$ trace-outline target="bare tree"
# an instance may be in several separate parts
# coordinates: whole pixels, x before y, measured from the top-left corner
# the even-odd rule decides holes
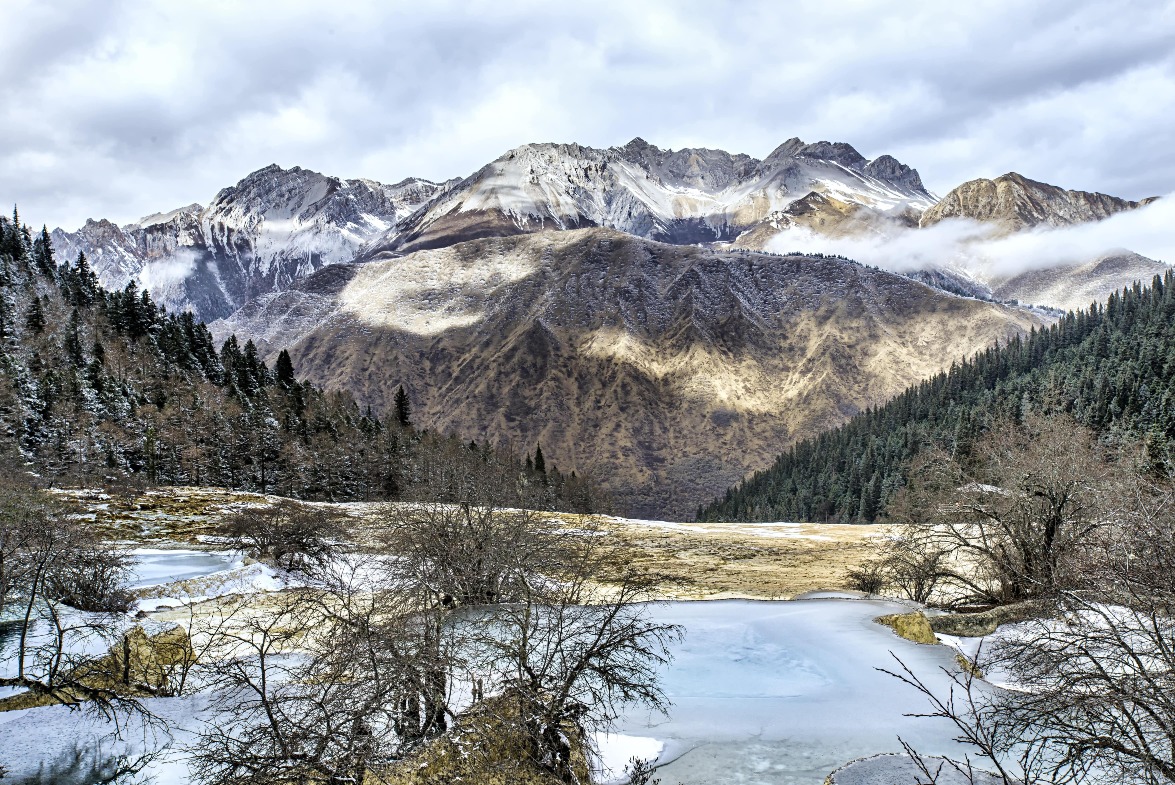
[[[15,675],[0,677],[0,686],[16,688],[20,693],[7,699],[17,705],[61,705],[95,714],[114,728],[102,741],[117,744],[123,734],[135,726],[147,736],[163,731],[162,724],[139,699],[152,693],[152,687],[131,678],[132,644],[125,613],[131,597],[125,588],[129,565],[127,554],[95,537],[86,521],[71,514],[48,494],[10,477],[0,480],[0,608],[16,618]],[[138,774],[156,754],[156,750],[103,754],[100,747],[76,750],[77,755],[50,764],[63,778],[76,770],[114,783]]]
[[[229,652],[213,659],[208,672],[218,694],[216,715],[192,750],[198,781],[236,784],[359,781],[450,730],[472,704],[490,724],[479,731],[522,742],[506,744],[520,762],[546,770],[568,781],[575,776],[574,752],[586,749],[588,730],[610,724],[622,703],[635,700],[660,708],[666,704],[656,679],[677,629],[651,621],[639,600],[641,588],[633,579],[605,589],[594,583],[607,556],[599,537],[567,535],[532,514],[462,505],[405,505],[397,509],[387,531],[388,554],[362,564],[355,556],[334,561],[335,575],[322,577],[315,587],[282,594],[262,612],[244,614],[227,636]],[[353,568],[348,575],[340,571],[348,560]]]
[[[16,676],[0,678],[0,686],[19,687],[48,702],[91,708],[110,716],[123,709],[140,711],[142,707],[122,687],[117,673],[106,673],[111,659],[95,658],[92,652],[106,650],[119,643],[125,631],[124,614],[130,599],[125,587],[129,565],[127,554],[95,538],[85,525],[42,491],[7,482],[0,485],[0,582],[3,586],[3,609],[16,615]],[[90,613],[69,613],[67,605]]]
[[[336,564],[336,574],[316,588],[282,593],[260,611],[237,606],[228,610],[236,622],[221,629],[219,650],[202,666],[204,683],[216,692],[214,715],[191,749],[194,775],[197,781],[223,783],[362,782],[370,768],[388,764],[446,729],[451,712],[446,699],[454,661],[449,632],[434,616],[405,601],[404,596],[375,590],[356,578],[369,564],[348,571]]]
[[[549,538],[542,560],[519,572],[517,595],[486,609],[477,626],[466,633],[482,654],[474,666],[506,696],[510,711],[499,718],[512,734],[526,740],[528,757],[566,782],[575,781],[573,746],[585,744],[591,731],[610,728],[623,705],[636,702],[661,711],[668,705],[659,685],[659,670],[671,660],[669,645],[680,636],[680,628],[651,620],[646,603],[649,586],[638,574],[622,570],[618,577],[606,539],[587,522],[572,537],[539,529],[539,539]],[[607,585],[600,582],[603,575],[612,577]]]

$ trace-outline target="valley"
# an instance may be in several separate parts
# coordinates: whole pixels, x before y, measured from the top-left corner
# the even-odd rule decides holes
[[[121,228],[97,222],[76,233],[54,231],[53,241],[65,259],[84,252],[103,285],[118,287],[137,279],[161,303],[208,319],[215,340],[251,340],[267,364],[287,350],[299,376],[327,389],[344,390],[383,416],[401,385],[410,395],[418,426],[522,452],[540,445],[560,470],[594,478],[619,514],[682,519],[803,437],[831,428],[968,356],[1054,322],[1061,310],[1080,307],[1170,267],[1124,249],[1016,271],[981,256],[994,243],[1048,243],[1046,232],[1077,228],[1149,208],[1152,203],[1066,190],[1014,174],[962,184],[940,200],[924,188],[918,172],[886,154],[869,161],[848,143],[786,141],[762,159],[710,149],[665,150],[639,139],[604,150],[575,144],[525,144],[466,177],[435,183],[411,177],[393,186],[270,166],[217,193],[207,209],[195,204]],[[899,255],[892,272],[848,261],[879,246]],[[945,242],[943,255],[900,260],[901,248]],[[805,247],[845,248],[848,258],[819,252],[792,253],[796,238]]]
[[[898,751],[896,731],[936,755],[953,751],[948,727],[900,715],[919,706],[917,695],[872,668],[884,665],[889,651],[897,651],[927,675],[953,658],[950,648],[911,644],[871,621],[875,616],[907,610],[902,604],[861,598],[852,592],[811,592],[844,586],[844,568],[858,563],[873,549],[869,542],[885,534],[882,527],[781,524],[753,527],[715,526],[610,518],[590,523],[582,516],[559,515],[558,526],[574,534],[600,526],[615,549],[617,564],[636,556],[638,570],[653,581],[651,618],[683,626],[684,636],[663,676],[673,707],[666,716],[628,709],[611,732],[598,735],[597,782],[621,782],[629,750],[660,760],[664,774],[692,784],[762,771],[765,760],[775,782],[809,782],[853,758]],[[210,489],[158,488],[142,494],[113,497],[91,491],[64,492],[60,495],[110,535],[134,544],[135,575],[132,581],[143,626],[153,630],[176,624],[197,636],[238,600],[262,613],[275,602],[272,592],[293,591],[306,580],[224,551],[215,536],[219,522],[234,512],[282,503],[280,499],[253,494],[227,494]],[[71,745],[102,737],[105,724],[49,706],[0,716],[0,764],[17,776],[33,767],[66,767]],[[128,747],[106,741],[109,751],[175,739],[190,744],[201,723],[211,719],[205,698],[195,695],[148,699],[152,711],[169,721],[167,735],[125,736]],[[317,506],[345,520],[353,538],[377,530],[394,505],[355,503]],[[160,785],[185,782],[184,755],[167,750],[146,769]],[[892,694],[891,712],[875,713],[873,725],[845,724],[844,718],[865,711],[863,702],[880,693]],[[56,727],[60,742],[33,748],[23,741],[30,728]],[[734,596],[771,602],[739,602]],[[724,716],[719,733],[712,720]],[[747,713],[747,700],[758,708]]]
[[[6,338],[0,445],[14,470],[0,479],[0,550],[12,546],[12,596],[0,650],[0,765],[6,773],[88,784],[139,775],[163,784],[263,785],[287,767],[305,782],[648,784],[655,773],[679,782],[891,783],[950,766],[949,781],[1009,785],[1067,765],[1114,772],[1144,764],[1134,748],[1071,755],[1041,727],[1060,722],[1080,737],[1135,711],[1109,704],[1083,720],[1047,669],[1116,682],[1072,641],[1094,640],[1146,661],[1137,678],[1163,680],[1170,523],[1169,331],[1175,279],[1167,264],[1121,249],[1017,269],[982,254],[1008,243],[1027,247],[1153,209],[1153,203],[1061,189],[1015,175],[969,182],[936,201],[915,171],[886,155],[869,161],[845,143],[787,141],[763,160],[706,149],[661,150],[638,139],[620,148],[525,144],[463,179],[382,184],[267,166],[212,200],[122,226],[92,221],[74,235],[0,219],[0,336]],[[916,243],[951,239],[940,256],[883,268],[842,254]],[[782,249],[814,236],[826,251]],[[974,754],[984,770],[968,774],[959,762]],[[1004,719],[1023,712],[1031,735]]]

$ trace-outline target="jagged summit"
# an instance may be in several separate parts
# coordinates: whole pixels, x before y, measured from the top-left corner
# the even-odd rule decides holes
[[[572,143],[532,143],[516,147],[423,205],[417,212],[370,244],[360,255],[366,260],[385,252],[402,253],[487,236],[503,236],[540,230],[603,226],[646,238],[672,243],[729,242],[785,210],[789,204],[814,192],[826,194],[852,207],[887,214],[912,209],[917,213],[934,203],[915,171],[887,156],[870,163],[848,143],[787,141],[765,159],[709,148],[662,149],[638,136],[622,146],[600,149]]]
[[[782,233],[796,230],[820,236],[876,235],[956,217],[1000,223],[1009,231],[1043,224],[1057,226],[1092,220],[1145,204],[1038,183],[1015,173],[964,184],[939,201],[927,191],[917,171],[886,153],[869,161],[850,143],[789,138],[763,158],[702,147],[664,149],[638,136],[623,145],[600,149],[574,143],[529,143],[513,148],[466,177],[439,183],[411,176],[391,185],[364,178],[339,178],[303,168],[268,164],[218,192],[205,208],[195,203],[120,227],[103,220],[90,221],[75,233],[54,232],[55,243],[67,258],[85,250],[104,284],[119,288],[137,278],[170,308],[191,308],[204,318],[224,317],[255,295],[283,290],[326,266],[452,245],[471,239],[600,226],[647,239],[676,244],[730,244],[749,249],[774,248]]]
[[[193,203],[170,211],[159,213],[155,213],[141,218],[133,225],[144,227],[167,222],[184,215],[193,215],[201,213],[205,208],[198,203]]]

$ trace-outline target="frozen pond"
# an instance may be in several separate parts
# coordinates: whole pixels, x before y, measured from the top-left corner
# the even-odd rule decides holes
[[[945,647],[913,644],[872,621],[876,616],[907,611],[896,603],[841,599],[813,599],[784,602],[718,601],[669,603],[651,608],[656,620],[683,625],[686,637],[674,649],[675,659],[664,675],[664,686],[673,703],[668,718],[637,711],[621,719],[619,734],[654,738],[665,745],[660,761],[670,761],[656,773],[665,783],[780,785],[786,783],[820,784],[831,770],[852,759],[877,753],[901,751],[898,734],[922,753],[958,753],[952,726],[941,720],[905,717],[905,713],[927,711],[926,701],[919,693],[875,668],[896,668],[892,651],[928,683],[946,689],[947,680],[940,667],[956,668],[952,651]]]
[[[193,550],[136,549],[130,552],[133,558],[131,588],[139,588],[195,578],[226,570],[234,565],[233,557],[225,554]]]
[[[821,598],[792,601],[761,602],[741,601],[675,602],[649,606],[653,618],[685,627],[685,638],[674,646],[675,661],[663,672],[664,686],[673,703],[668,717],[635,710],[622,718],[617,732],[628,737],[613,745],[611,759],[638,751],[646,757],[661,749],[659,776],[665,784],[821,785],[827,773],[854,758],[885,752],[900,752],[898,735],[926,754],[958,753],[950,726],[939,720],[903,717],[904,713],[926,711],[922,696],[876,668],[897,666],[889,652],[897,654],[924,679],[945,691],[946,677],[938,668],[955,666],[952,650],[942,646],[921,646],[904,640],[871,620],[879,615],[906,611],[900,604],[875,601]],[[58,707],[0,714],[0,763],[18,773],[52,762],[94,734],[80,714]],[[143,582],[209,573],[228,568],[230,558],[208,552],[143,552]],[[170,717],[189,733],[205,698],[153,699],[152,709]],[[171,755],[152,766],[159,785],[177,785],[187,780],[181,758]]]

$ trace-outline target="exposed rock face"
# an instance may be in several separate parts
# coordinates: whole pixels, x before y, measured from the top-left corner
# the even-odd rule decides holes
[[[981,253],[974,258],[959,260],[946,257],[941,265],[914,272],[911,276],[947,290],[1000,300],[1045,306],[1065,310],[1088,307],[1093,301],[1103,301],[1110,293],[1139,281],[1148,284],[1155,275],[1163,275],[1170,266],[1123,249],[1100,253],[1093,248],[1089,258],[1066,264],[1013,272],[1005,271],[1006,264],[984,261]],[[1102,194],[1067,190],[1010,173],[993,180],[979,179],[962,184],[921,215],[920,226],[929,227],[948,219],[967,219],[995,226],[994,238],[1031,229],[1051,230],[1104,219],[1121,212],[1136,209],[1153,202],[1154,197],[1136,202]]]
[[[531,450],[536,442],[561,470],[591,471],[615,496],[624,510],[638,515],[682,517],[801,437],[842,422],[865,406],[878,403],[963,356],[1026,329],[1036,321],[1021,310],[944,294],[909,279],[839,259],[774,255],[661,244],[606,229],[594,228],[478,240],[322,270],[291,289],[259,298],[229,319],[213,325],[214,331],[259,337],[270,354],[288,346],[299,374],[331,387],[345,388],[384,412],[401,382],[411,394],[418,425]]]
[[[104,286],[118,288],[136,279],[171,309],[191,308],[198,316],[210,319],[228,315],[253,295],[285,289],[295,281],[328,265],[350,261],[363,243],[385,231],[444,186],[415,178],[390,186],[364,179],[342,180],[295,167],[286,171],[273,164],[220,191],[206,209],[194,204],[165,214],[157,214],[120,228],[105,220],[88,222],[77,232],[54,231],[53,239],[59,255],[69,259],[84,251]]]
[[[963,218],[1000,224],[1009,232],[1037,226],[1063,226],[1103,219],[1115,213],[1145,205],[1154,199],[1133,202],[1104,194],[1065,190],[1059,187],[1031,180],[1013,172],[992,180],[976,179],[958,186],[922,215],[921,226],[928,226],[949,218]]]
[[[917,213],[934,203],[916,172],[886,155],[870,163],[848,143],[787,141],[761,161],[745,155],[706,149],[663,150],[638,138],[625,145],[604,150],[572,144],[528,144],[511,151],[433,199],[414,214],[368,246],[361,255],[367,259],[387,250],[407,252],[485,236],[505,236],[535,231],[602,226],[644,238],[678,244],[730,241],[811,193],[825,195],[857,210],[884,212],[913,208]]]

